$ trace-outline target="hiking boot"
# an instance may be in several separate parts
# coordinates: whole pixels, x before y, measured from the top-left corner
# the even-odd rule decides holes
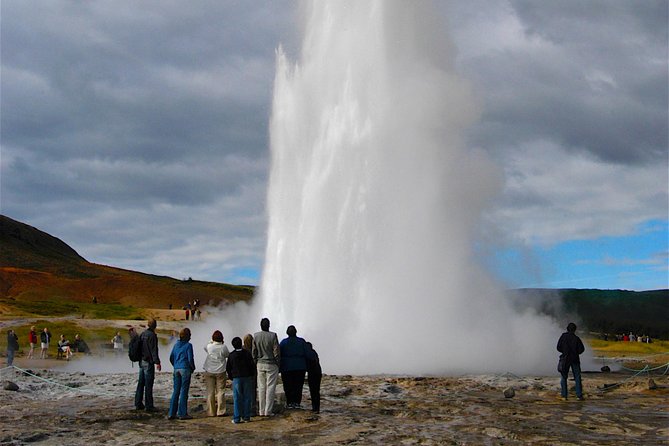
[[[159,410],[157,408],[153,407],[149,407],[145,408],[145,411],[150,413],[159,412]]]
[[[576,398],[578,399],[576,400],[581,401],[585,401],[585,398],[582,396],[580,396]]]
[[[180,420],[188,420],[193,419],[193,417],[187,414],[187,415],[179,417],[177,418]]]

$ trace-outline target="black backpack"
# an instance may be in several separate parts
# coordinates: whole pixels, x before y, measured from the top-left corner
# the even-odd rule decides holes
[[[139,335],[131,337],[128,348],[128,352],[129,358],[131,362],[139,362],[142,358],[142,345],[141,340]]]

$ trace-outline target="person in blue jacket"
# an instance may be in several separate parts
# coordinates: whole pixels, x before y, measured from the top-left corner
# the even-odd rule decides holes
[[[286,400],[287,408],[297,409],[301,408],[302,393],[307,367],[307,358],[310,352],[304,339],[296,336],[297,332],[296,328],[291,324],[286,331],[288,337],[280,341],[280,354],[281,358],[280,369]]]
[[[192,419],[187,410],[187,403],[190,384],[191,376],[195,369],[193,348],[190,342],[191,336],[190,330],[186,327],[181,330],[179,334],[179,339],[174,345],[169,358],[174,369],[173,376],[173,393],[171,399],[168,415],[168,419],[172,420],[176,418],[181,420]]]

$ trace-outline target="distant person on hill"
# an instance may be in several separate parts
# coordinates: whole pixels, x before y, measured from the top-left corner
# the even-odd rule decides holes
[[[28,338],[30,346],[30,349],[28,355],[28,359],[32,359],[33,357],[35,347],[38,341],[36,330],[36,326],[32,326],[29,333]]]
[[[308,348],[304,339],[296,336],[297,332],[296,328],[291,324],[287,329],[286,333],[288,337],[282,340],[280,344],[280,352],[281,360],[280,369],[286,400],[287,407],[296,409],[301,408],[302,393],[307,367],[307,352]]]
[[[155,332],[157,325],[156,319],[149,319],[147,325],[147,330],[143,331],[140,336],[140,340],[142,355],[139,365],[139,373],[137,386],[135,396],[135,408],[138,410],[145,410],[148,412],[154,412],[158,410],[154,407],[153,392],[153,387],[155,376],[155,369],[161,372],[161,365],[158,353],[158,340]]]
[[[179,339],[172,349],[170,356],[170,362],[173,366],[173,390],[168,413],[168,419],[172,420],[177,417],[181,420],[191,419],[192,417],[188,414],[187,405],[191,376],[195,369],[193,348],[190,342],[191,336],[190,330],[186,327],[181,330],[179,334]]]
[[[120,333],[121,332],[117,332],[115,336],[113,337],[111,341],[115,355],[118,356],[122,354],[123,350],[123,339]]]
[[[9,367],[13,366],[13,361],[15,356],[15,352],[19,350],[19,344],[18,337],[13,329],[9,329],[7,333],[7,366]]]
[[[247,422],[251,421],[253,397],[253,377],[256,372],[255,365],[252,354],[242,348],[242,339],[236,336],[232,341],[232,345],[234,350],[229,357],[226,366],[226,371],[228,375],[232,380],[233,398],[233,418],[232,423],[237,424],[243,421]]]
[[[204,364],[204,377],[207,390],[207,412],[209,416],[222,416],[226,414],[225,388],[226,382],[226,366],[228,357],[230,353],[227,347],[224,343],[224,338],[221,331],[217,330],[213,332],[211,341],[203,348],[207,355]]]
[[[569,368],[571,368],[574,378],[576,395],[578,400],[583,400],[580,363],[580,356],[585,350],[584,346],[581,340],[575,333],[577,326],[571,321],[567,327],[567,332],[563,333],[559,339],[557,349],[561,354],[558,368],[561,375],[561,396],[563,400],[567,400],[568,392],[567,380],[568,376]]]
[[[259,409],[259,416],[264,417],[273,416],[272,412],[275,398],[276,385],[278,378],[280,359],[280,350],[278,340],[276,333],[269,331],[270,326],[270,322],[268,318],[263,318],[260,323],[261,331],[253,334],[252,355],[257,367],[257,378]]]
[[[49,345],[51,338],[51,334],[48,329],[46,326],[40,334],[41,348],[40,359],[44,359],[48,358],[48,351]]]
[[[307,342],[307,377],[312,407],[312,411],[316,413],[320,413],[320,388],[322,377],[322,371],[317,353],[310,342]]]

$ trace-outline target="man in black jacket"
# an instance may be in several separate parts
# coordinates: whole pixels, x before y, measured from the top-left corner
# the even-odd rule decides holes
[[[563,333],[560,338],[557,345],[557,350],[561,353],[560,358],[561,387],[561,396],[565,401],[568,396],[568,392],[567,381],[569,369],[571,367],[575,382],[575,389],[578,400],[583,400],[581,377],[580,360],[579,355],[583,353],[585,349],[581,339],[575,333],[577,326],[571,321],[567,327],[567,332]]]
[[[154,412],[158,410],[154,407],[153,395],[153,387],[155,376],[155,369],[161,372],[161,366],[158,354],[158,340],[155,331],[157,324],[156,319],[149,319],[146,330],[140,334],[140,342],[142,353],[142,357],[139,363],[139,374],[135,397],[135,407],[138,411],[143,409],[149,412]],[[145,405],[142,403],[145,395]]]

